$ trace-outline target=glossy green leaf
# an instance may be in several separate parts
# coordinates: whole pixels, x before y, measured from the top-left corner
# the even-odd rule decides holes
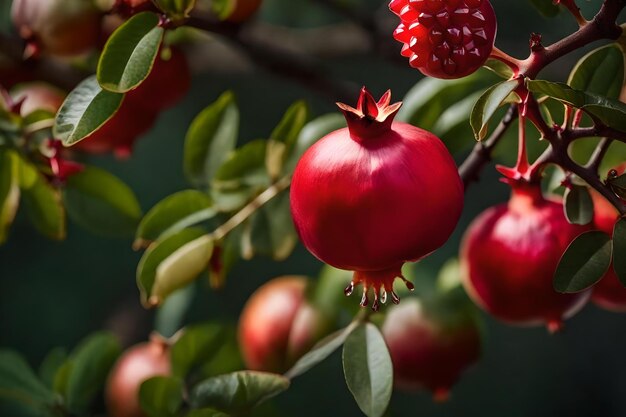
[[[559,12],[559,5],[555,4],[553,0],[530,0],[534,7],[545,17],[551,18],[556,16]]]
[[[15,154],[11,151],[0,149],[0,244],[4,243],[8,236],[9,229],[15,217],[18,208],[20,195],[19,182],[19,173],[18,166],[19,162]]]
[[[61,140],[65,146],[70,146],[87,137],[98,129],[116,113],[124,98],[123,94],[115,93],[101,89],[95,75],[86,79],[70,92],[57,114],[53,131],[54,137]]]
[[[561,258],[554,276],[554,287],[558,292],[565,293],[574,293],[582,291],[592,286],[602,278],[609,268],[612,254],[612,249],[611,238],[605,233],[598,231],[591,231],[582,234],[575,239],[569,246]]]
[[[290,384],[289,380],[283,376],[269,373],[252,371],[240,371],[206,379],[195,386],[191,391],[190,400],[192,408],[211,408],[228,413],[243,413],[286,390]]]
[[[211,182],[217,171],[228,157],[230,152],[234,149],[237,141],[239,128],[239,112],[232,92],[226,92],[219,97],[217,101],[206,108],[194,119],[189,128],[185,139],[184,156],[184,168],[186,175],[191,182],[200,187],[207,187]]]
[[[299,135],[308,119],[308,109],[306,105],[303,101],[298,101],[289,107],[282,119],[272,133],[268,141],[266,152],[266,164],[267,170],[271,178],[275,180],[281,176],[287,159],[292,152]]]
[[[206,232],[201,229],[185,229],[181,231],[161,240],[157,241],[150,246],[143,255],[138,265],[136,273],[136,281],[141,293],[141,302],[146,307],[152,307],[158,305],[159,301],[157,297],[153,297],[153,289],[156,277],[157,269],[162,262],[180,248],[186,244],[204,235]]]
[[[567,189],[564,195],[564,209],[566,217],[569,223],[583,225],[589,224],[593,220],[594,208],[594,204],[588,189],[586,186],[573,185],[572,187]]]
[[[614,99],[618,99],[624,83],[624,54],[621,48],[616,44],[610,44],[594,50],[590,52],[580,59],[570,74],[567,84],[572,88],[576,90],[584,91]]]
[[[29,365],[21,355],[15,352],[7,350],[0,350],[0,403],[8,402],[17,403],[36,409],[43,409],[44,407],[53,405],[57,399],[56,395],[41,382],[37,378]]]
[[[220,348],[223,341],[224,329],[221,325],[211,323],[187,326],[180,337],[172,347],[170,355],[172,366],[172,373],[176,376],[184,378],[192,371],[194,367],[201,365],[210,360]]]
[[[54,376],[53,385],[53,390],[57,393],[63,397],[67,396],[68,383],[73,367],[73,362],[69,357],[59,368]]]
[[[153,0],[157,7],[165,13],[172,20],[176,22],[183,21],[184,19],[189,17],[189,13],[192,11],[196,4],[196,0]]]
[[[300,132],[295,142],[293,149],[286,162],[285,169],[285,173],[292,173],[301,157],[309,148],[321,138],[334,131],[346,127],[346,121],[343,115],[336,113],[331,113],[316,118],[305,125]]]
[[[357,323],[353,322],[348,326],[331,334],[320,341],[308,352],[298,360],[294,366],[284,374],[287,378],[292,379],[307,372],[309,370],[326,359],[344,344],[347,338],[356,327]]]
[[[186,190],[171,195],[164,199],[152,208],[144,217],[138,226],[134,246],[137,247],[143,247],[151,242],[163,237],[166,237],[183,229],[205,221],[215,216],[217,212],[213,205],[212,199],[205,193],[193,190]]]
[[[470,117],[470,121],[476,140],[483,140],[487,134],[488,123],[491,118],[499,107],[504,103],[507,98],[519,85],[519,80],[510,80],[501,82],[491,87],[480,97],[474,106]]]
[[[343,366],[347,385],[363,413],[369,417],[381,417],[385,412],[391,397],[393,384],[393,371],[391,359],[386,345],[382,335],[376,326],[371,323],[366,323],[360,325],[353,330],[345,342],[343,350]]]
[[[626,287],[626,218],[622,218],[615,224],[613,234],[613,268],[621,283]]]
[[[169,296],[159,307],[156,314],[154,328],[161,336],[168,338],[174,336],[181,327],[185,321],[186,314],[190,308],[197,290],[193,284],[176,291]]]
[[[121,347],[115,336],[106,332],[101,332],[90,336],[81,342],[72,354],[71,359],[73,365],[67,382],[66,405],[71,412],[79,415],[86,412],[103,388],[108,374],[114,363],[121,352]]]
[[[50,184],[43,175],[38,174],[35,182],[28,188],[23,188],[21,192],[22,198],[22,203],[31,222],[37,231],[49,238],[55,240],[63,240],[66,236],[66,218],[65,211],[60,196],[59,191]]]
[[[432,132],[442,139],[450,153],[454,154],[472,146],[475,142],[468,140],[472,134],[469,119],[472,109],[474,105],[482,93],[477,92],[462,99],[445,110],[441,115],[438,121],[432,128]]]
[[[581,109],[597,119],[604,124],[622,132],[626,132],[626,104],[619,101],[583,91],[573,89],[565,84],[552,82],[541,80],[528,80],[527,85],[530,92],[544,94],[562,102],[570,106]]]
[[[270,186],[270,180],[265,165],[265,160],[267,141],[259,139],[246,144],[232,153],[217,171],[213,181],[212,196],[217,206],[224,211],[233,211],[243,206],[258,193]]]
[[[508,80],[512,78],[515,74],[511,68],[500,60],[494,58],[490,58],[485,62],[484,67],[500,77]]]
[[[86,167],[83,171],[68,178],[63,194],[65,205],[70,218],[84,228],[96,234],[107,236],[133,236],[136,228],[142,216],[142,212],[136,197],[131,189],[117,177],[99,168],[93,167]]]
[[[141,385],[139,391],[139,402],[142,409],[148,417],[175,417],[183,403],[183,382],[177,377],[157,376],[146,380]]]
[[[210,235],[204,235],[190,242],[179,248],[160,263],[157,268],[152,292],[151,299],[155,299],[159,304],[168,296],[173,292],[187,285],[196,279],[201,273],[206,271],[212,256],[214,245],[214,238]]]
[[[163,28],[159,26],[159,16],[150,12],[143,12],[133,16],[120,26],[109,38],[104,48],[97,67],[97,80],[102,88],[115,93],[125,93],[135,88],[145,80],[150,72],[160,47],[164,32]]]
[[[58,371],[67,359],[68,355],[65,348],[58,347],[48,353],[42,362],[39,368],[39,378],[48,388],[53,389],[55,377]]]

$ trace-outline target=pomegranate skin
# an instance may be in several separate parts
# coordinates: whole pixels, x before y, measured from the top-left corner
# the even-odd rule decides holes
[[[606,310],[617,312],[626,312],[626,289],[620,281],[611,264],[610,268],[602,279],[593,287],[591,299],[594,304]],[[612,236],[614,226],[619,217],[619,214],[615,207],[611,204],[595,190],[590,190],[594,204],[594,218],[593,223],[595,228]],[[624,172],[622,167],[618,172]]]
[[[553,289],[553,276],[561,256],[575,237],[589,229],[589,227],[569,224],[565,218],[561,200],[545,200],[538,184],[513,184],[511,200],[506,204],[498,205],[487,210],[477,217],[467,230],[461,246],[461,262],[464,287],[472,299],[486,311],[502,321],[519,325],[534,325],[545,323],[551,331],[559,330],[563,319],[577,312],[585,303],[590,295],[588,291],[576,294],[560,294]]]
[[[149,342],[136,345],[130,348],[120,357],[109,375],[105,391],[105,401],[110,417],[145,417],[145,413],[141,409],[138,397],[140,385],[146,380],[155,376],[167,376],[171,374],[171,370],[169,354],[169,348],[166,341],[155,335]]]
[[[364,283],[364,304],[367,305],[367,289],[373,286],[375,300],[373,306],[376,310],[379,293],[383,301],[386,292],[391,292],[394,278],[400,275],[400,268],[405,261],[416,261],[431,253],[445,243],[455,228],[463,208],[463,186],[453,159],[442,142],[433,134],[405,123],[392,121],[401,103],[389,106],[389,91],[378,103],[363,89],[357,110],[345,105],[340,105],[346,116],[348,127],[333,132],[321,139],[305,152],[296,167],[291,184],[291,209],[296,229],[303,243],[312,254],[322,261],[336,268],[355,271],[352,287],[345,290],[350,294],[355,284]]]
[[[36,50],[42,50],[54,55],[69,56],[83,53],[97,45],[100,29],[101,15],[95,6],[91,1],[79,0],[14,0],[12,5],[11,14],[13,22],[20,36],[33,45]]]
[[[20,115],[26,116],[37,110],[43,110],[55,114],[61,106],[65,98],[64,92],[52,86],[42,82],[35,82],[31,83],[23,84],[17,86],[12,90],[11,94],[15,102],[23,101],[20,108]]]
[[[287,370],[322,337],[328,327],[321,314],[308,303],[305,298],[305,292],[307,285],[307,278],[298,276],[287,276],[274,279],[260,287],[248,300],[240,317],[238,332],[239,342],[244,360],[248,368],[252,370],[281,373]]]
[[[410,299],[397,306],[392,307],[387,314],[381,331],[388,346],[394,369],[394,386],[400,390],[411,391],[426,389],[431,391],[436,401],[446,400],[452,386],[456,383],[463,371],[479,360],[481,353],[481,340],[480,327],[474,312],[466,308],[442,311],[417,299]]]

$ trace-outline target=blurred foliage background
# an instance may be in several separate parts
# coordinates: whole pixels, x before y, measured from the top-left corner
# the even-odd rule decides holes
[[[511,328],[486,316],[484,355],[478,365],[465,374],[454,388],[450,402],[436,405],[427,394],[409,395],[395,391],[389,411],[390,416],[473,416],[490,417],[595,416],[614,417],[626,415],[626,359],[624,355],[626,316],[602,311],[591,305],[568,322],[563,332],[551,337],[544,328]],[[36,367],[49,350],[57,346],[71,347],[92,330],[108,328],[123,336],[125,345],[146,339],[154,323],[154,313],[142,309],[134,277],[140,254],[132,251],[131,240],[100,239],[70,224],[66,242],[50,242],[35,232],[20,213],[7,245],[0,247],[0,346],[17,349]],[[227,89],[235,91],[242,116],[240,143],[268,135],[292,101],[305,98],[315,115],[336,111],[331,98],[257,68],[244,68],[240,71],[204,70],[195,74],[193,86],[185,101],[162,116],[152,131],[139,141],[132,159],[121,162],[111,157],[91,158],[89,162],[106,168],[129,184],[137,194],[145,211],[170,193],[189,187],[182,174],[182,144],[187,127],[195,115]],[[246,298],[262,283],[281,274],[317,275],[322,265],[300,246],[284,264],[261,258],[238,262],[222,292],[211,292],[207,280],[201,280],[187,322],[217,319],[235,323]],[[273,402],[276,416],[357,416],[361,414],[342,380],[339,353],[294,382],[292,388]],[[542,18],[528,1],[492,0],[500,24],[496,46],[516,57],[526,56],[529,32],[541,32],[545,45],[576,29],[575,21],[565,12],[553,19]],[[390,87],[398,100],[422,77],[408,66],[356,51],[352,55],[329,58],[323,63],[336,78],[368,86],[376,96]],[[447,245],[419,265],[416,280],[432,280],[441,264],[457,253],[460,239],[469,222],[483,209],[507,199],[507,187],[499,182],[493,166],[485,169],[480,183],[470,186],[462,221]],[[265,0],[259,19],[268,23],[296,28],[323,28],[342,22],[342,17],[309,0]],[[548,68],[542,76],[555,81],[563,81],[582,52],[563,59]],[[386,2],[378,0],[346,0],[351,6],[373,13],[384,13]],[[8,28],[9,0],[1,0],[0,20],[4,29]],[[588,18],[601,2],[580,2]],[[221,56],[202,57],[202,61],[221,60]],[[469,135],[462,139],[471,145],[473,138]],[[511,136],[509,146],[515,147]]]

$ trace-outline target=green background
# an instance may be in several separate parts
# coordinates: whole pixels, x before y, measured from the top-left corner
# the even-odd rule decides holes
[[[415,394],[394,393],[390,408],[391,416],[471,416],[492,417],[593,416],[626,416],[626,355],[626,315],[608,313],[590,305],[568,322],[563,332],[551,337],[544,328],[512,328],[483,315],[486,322],[484,353],[480,363],[465,374],[453,390],[450,402],[435,405],[427,393]],[[114,329],[129,344],[146,338],[152,327],[153,313],[142,310],[133,276],[140,254],[131,250],[131,241],[97,238],[70,224],[66,242],[52,243],[34,232],[22,212],[14,225],[8,244],[0,248],[0,346],[19,350],[36,367],[47,351],[56,346],[73,347],[86,333],[103,328]],[[121,177],[134,189],[145,211],[168,194],[189,187],[182,175],[182,146],[186,128],[194,116],[226,89],[234,90],[242,114],[240,142],[267,136],[290,103],[303,97],[310,105],[315,116],[335,110],[332,99],[260,70],[253,73],[222,74],[218,73],[196,74],[189,95],[175,108],[163,114],[151,132],[138,142],[132,160],[121,162],[109,157],[92,158],[90,162],[104,167]],[[322,265],[300,246],[284,264],[262,259],[238,263],[222,292],[211,292],[201,279],[188,322],[217,319],[235,322],[245,300],[262,283],[281,274],[315,275]],[[339,354],[293,382],[291,389],[274,400],[276,408],[283,416],[359,416],[359,411],[343,381]],[[530,31],[542,32],[546,44],[575,29],[574,19],[564,13],[552,20],[540,17],[527,1],[493,0],[499,22],[498,47],[518,57],[525,56]],[[393,64],[372,56],[354,55],[324,62],[336,77],[368,86],[377,96],[390,87],[399,100],[422,75],[406,66]],[[469,221],[485,208],[507,199],[507,187],[497,181],[495,170],[490,166],[468,192],[462,221],[448,244],[424,262],[424,269],[434,271],[458,250],[459,240]],[[260,18],[293,26],[316,26],[341,19],[304,0],[266,0]],[[545,71],[545,76],[557,81],[564,81],[576,57],[559,60]],[[358,7],[373,11],[384,5],[382,1],[353,1]],[[586,11],[593,10],[601,2],[583,2]],[[1,0],[5,11],[9,0]]]

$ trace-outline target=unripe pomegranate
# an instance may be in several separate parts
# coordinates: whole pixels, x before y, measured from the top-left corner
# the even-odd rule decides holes
[[[374,294],[373,310],[377,310],[380,302],[384,303],[389,292],[395,304],[400,300],[392,288],[396,277],[402,278],[401,267],[404,262],[419,260],[444,244],[456,226],[463,207],[463,187],[454,162],[443,143],[433,134],[405,123],[392,121],[402,103],[390,104],[390,92],[386,93],[377,104],[367,90],[363,89],[356,109],[339,103],[349,126],[333,132],[321,139],[304,154],[294,172],[291,188],[291,209],[295,225],[302,241],[309,251],[324,262],[337,268],[354,271],[353,279],[345,293],[350,295],[357,284],[364,284],[361,306],[368,305],[368,290],[372,287]]]
[[[65,96],[64,92],[48,84],[41,82],[34,82],[16,86],[11,93],[13,100],[18,104],[21,100],[20,113],[22,116],[26,116],[37,110],[43,110],[55,114],[63,103]]]
[[[620,281],[611,265],[604,277],[593,287],[591,299],[597,305],[608,310],[618,312],[626,312],[626,289]],[[594,216],[593,223],[595,228],[612,236],[615,224],[619,217],[619,213],[616,208],[595,190],[591,190],[591,194],[594,204]],[[624,172],[626,166],[620,166],[615,170],[620,174]]]
[[[409,58],[409,64],[428,76],[447,79],[464,77],[474,72],[484,64],[491,54],[494,44],[497,28],[496,16],[489,0],[392,0],[389,5],[390,9],[401,18],[401,22],[394,32],[394,38],[403,44],[402,55]]]
[[[394,374],[394,384],[396,388],[409,391],[424,389],[431,390],[436,401],[442,401],[447,399],[451,388],[459,378],[462,372],[479,360],[481,352],[481,340],[479,323],[475,313],[466,306],[452,305],[437,305],[432,302],[428,303],[415,299],[410,299],[398,306],[392,307],[387,314],[382,328],[382,332],[388,347],[393,364]]]
[[[306,301],[305,294],[308,280],[304,277],[296,276],[287,276],[274,279],[260,287],[248,300],[240,317],[238,333],[240,347],[247,367],[252,370],[275,372],[279,373],[287,370],[323,336],[327,329],[328,325],[320,312]]]
[[[508,204],[501,204],[487,210],[474,220],[466,232],[461,248],[461,263],[463,271],[463,284],[474,301],[492,315],[508,323],[523,325],[547,324],[549,331],[559,330],[563,319],[572,315],[582,307],[588,298],[589,292],[574,294],[558,294],[553,287],[553,276],[561,256],[572,241],[580,234],[587,231],[590,227],[571,224],[566,220],[561,200],[544,198],[539,184],[521,182],[512,182],[512,194]]]
[[[106,385],[105,396],[106,404],[110,417],[146,417],[141,409],[138,397],[141,384],[146,380],[156,376],[168,376],[171,372],[169,353],[169,347],[166,341],[158,335],[153,335],[149,342],[136,345],[126,350],[118,360],[111,372]]]
[[[92,1],[82,0],[13,0],[11,12],[13,22],[21,37],[28,41],[32,50],[29,52],[36,52],[41,49],[51,54],[64,56],[80,54],[95,46],[99,36],[101,15]]]
[[[247,21],[259,8],[263,0],[230,0],[235,3],[232,9],[233,10],[228,16],[225,20],[235,23],[239,23]]]

